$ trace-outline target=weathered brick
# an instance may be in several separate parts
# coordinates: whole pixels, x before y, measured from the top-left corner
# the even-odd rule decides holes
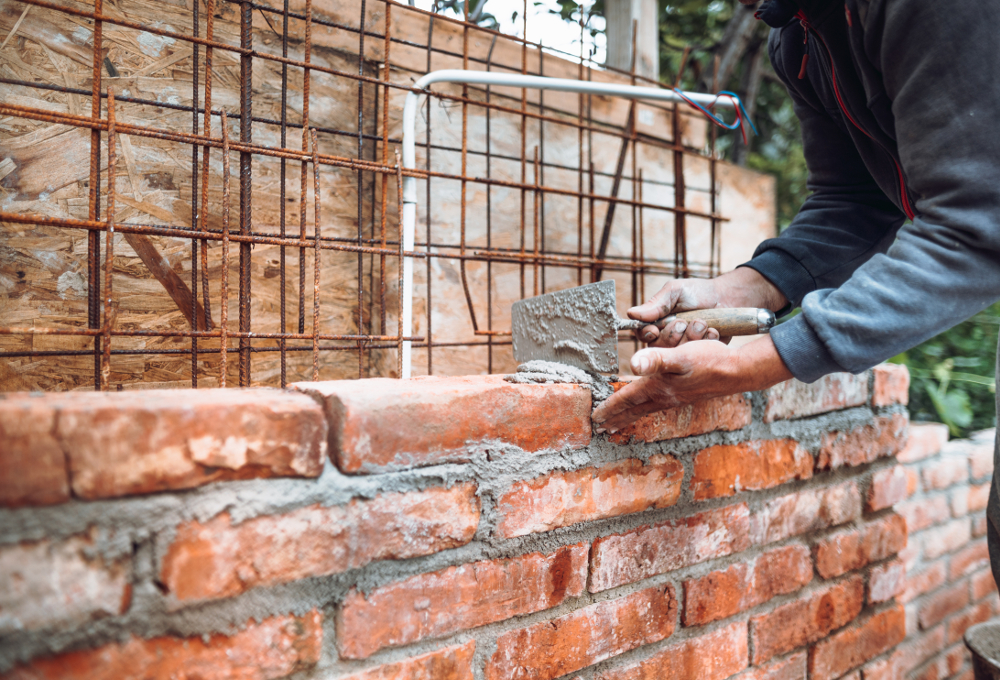
[[[338,643],[341,655],[346,658],[366,658],[383,647],[404,645],[424,639],[437,637],[557,606],[568,597],[580,596],[586,584],[589,544],[577,544],[547,554],[533,553],[509,559],[500,559],[450,567],[440,571],[420,575],[376,589],[366,596],[354,590],[348,594],[339,610],[337,621]]]
[[[666,585],[642,590],[617,599],[592,604],[560,617],[501,634],[497,640],[497,649],[485,667],[486,680],[507,680],[514,678],[525,680],[548,680],[568,674],[642,645],[665,639],[674,632],[677,604],[672,586]]]
[[[760,545],[845,523],[861,516],[861,499],[856,483],[850,480],[835,486],[804,490],[768,501],[751,516],[750,538],[753,544]]]
[[[988,530],[988,521],[986,516],[983,513],[982,515],[976,516],[972,518],[972,527],[971,532],[973,537],[981,537],[986,535]]]
[[[952,585],[929,596],[927,600],[922,603],[919,609],[918,619],[921,629],[926,630],[943,621],[946,617],[963,609],[969,603],[969,588],[964,582]]]
[[[893,364],[881,364],[873,368],[874,379],[872,405],[876,407],[882,407],[897,404],[908,405],[908,395],[910,379],[909,372],[905,365]]]
[[[342,680],[474,680],[472,664],[475,648],[475,640],[463,645],[448,647],[397,662],[381,665],[369,670],[350,675]]]
[[[637,459],[629,459],[606,465],[567,472],[554,472],[535,479],[517,482],[499,499],[498,508],[503,515],[498,532],[506,538],[547,531],[573,524],[674,505],[678,500],[684,475],[683,467],[674,457],[667,455],[653,455],[647,464]]]
[[[817,545],[816,558],[816,568],[819,574],[828,579],[863,567],[872,562],[878,561],[895,554],[906,545],[907,535],[905,520],[901,516],[894,513],[869,523],[858,529],[838,533],[820,541]]]
[[[130,601],[131,560],[125,557],[111,562],[87,555],[94,539],[89,535],[79,535],[59,542],[41,541],[0,547],[0,631],[0,636],[19,630],[38,630],[65,623],[84,623],[93,619],[124,613]]]
[[[987,483],[979,485],[971,485],[968,491],[967,510],[970,512],[980,512],[985,510],[987,506],[989,497],[991,484]]]
[[[479,521],[479,503],[475,484],[465,483],[450,488],[436,487],[418,492],[382,494],[371,500],[355,499],[343,506],[310,506],[279,515],[255,517],[234,526],[225,512],[206,522],[193,521],[180,526],[163,559],[161,580],[177,602],[228,597],[255,587],[347,571],[377,560],[416,557],[463,545],[472,539]]]
[[[639,663],[603,672],[596,676],[598,680],[717,680],[724,680],[747,667],[748,656],[747,622],[733,622],[721,629],[670,646]]]
[[[694,470],[691,483],[695,499],[700,500],[729,496],[744,490],[757,490],[770,488],[795,479],[807,479],[812,476],[813,456],[792,439],[776,440],[760,440],[731,445],[716,445],[699,452],[694,458]]]
[[[944,649],[944,627],[938,627],[924,634],[913,633],[888,656],[865,665],[863,669],[864,680],[902,680],[913,669],[921,665]]]
[[[776,660],[766,665],[749,669],[735,677],[734,680],[805,680],[807,673],[807,653],[803,651],[790,655],[783,659]]]
[[[227,390],[190,390],[153,390],[122,392],[78,392],[54,395],[58,409],[55,433],[67,457],[73,494],[82,498],[95,499],[195,487],[216,481],[281,476],[319,476],[326,450],[327,426],[321,409],[308,396],[267,389]]]
[[[949,455],[941,455],[937,460],[926,463],[921,472],[925,490],[944,489],[956,484],[968,481],[968,464],[964,457]]]
[[[859,624],[837,633],[816,644],[811,655],[809,664],[810,678],[817,680],[831,680],[840,676],[900,643],[906,636],[905,614],[902,605],[873,615]]]
[[[952,617],[947,623],[947,639],[949,644],[953,644],[961,641],[967,629],[973,625],[989,620],[993,615],[993,608],[991,603],[987,602],[982,602]]]
[[[55,657],[33,660],[29,665],[16,668],[7,678],[14,680],[117,680],[123,678],[142,678],[146,680],[171,680],[179,678],[261,680],[280,678],[315,665],[320,657],[323,635],[321,614],[314,610],[304,616],[276,616],[257,623],[251,622],[242,631],[230,636],[221,634],[201,635],[188,638],[164,637],[148,639],[133,637],[124,643],[111,644],[97,649],[68,652]]]
[[[896,466],[877,471],[872,477],[872,481],[868,491],[866,505],[867,511],[876,511],[890,507],[908,498],[908,482],[906,472],[902,466]]]
[[[949,676],[957,674],[971,657],[966,647],[962,644],[958,644],[946,652],[946,661]]]
[[[907,497],[913,496],[920,488],[920,476],[916,466],[911,465],[905,468],[907,477]]]
[[[906,583],[906,574],[905,565],[897,560],[892,562],[874,567],[869,574],[868,603],[873,604],[888,601],[902,592]]]
[[[989,595],[997,592],[997,588],[991,570],[987,569],[972,575],[971,580],[971,586],[972,596],[974,600],[978,600]]]
[[[933,591],[946,581],[946,569],[943,563],[939,562],[930,565],[924,570],[918,573],[907,573],[903,591],[897,598],[901,603],[907,603],[924,594]]]
[[[621,444],[627,444],[634,438],[639,441],[654,442],[680,438],[717,431],[736,431],[751,423],[751,405],[742,393],[711,399],[657,412],[644,416],[629,426],[610,436],[611,441]],[[616,390],[624,383],[616,383]]]
[[[912,533],[918,532],[951,519],[951,512],[948,499],[945,495],[939,495],[907,501],[897,505],[896,509],[906,520],[908,531]]]
[[[622,534],[612,535],[596,539],[593,546],[590,591],[597,592],[718,557],[739,552],[749,547],[748,532],[750,521],[749,509],[744,503],[697,514],[690,517],[642,527]]]
[[[824,434],[819,453],[816,462],[816,468],[822,470],[835,469],[845,466],[857,466],[869,463],[879,458],[891,455],[899,451],[905,443],[908,430],[908,417],[903,414],[894,414],[890,416],[876,417],[872,424],[865,425],[846,432],[831,432]]]
[[[950,580],[955,581],[970,573],[990,565],[990,557],[986,540],[980,540],[969,544],[950,558]]]
[[[412,468],[447,462],[468,461],[470,444],[489,440],[515,445],[527,451],[586,446],[591,440],[591,394],[585,386],[568,384],[526,385],[508,383],[500,376],[471,376],[467,377],[422,377],[404,381],[389,379],[347,380],[296,384],[291,386],[321,399],[331,423],[330,442],[331,456],[340,470],[347,473],[369,473]]]
[[[55,436],[55,410],[51,398],[21,393],[12,393],[0,397],[0,507],[14,507],[48,505],[64,502],[69,499],[70,493],[66,459],[63,450]]]
[[[805,546],[793,545],[772,550],[762,555],[753,563],[740,562],[724,570],[715,571],[697,579],[688,580],[684,584],[685,601],[684,612],[684,622],[686,626],[702,625],[715,620],[723,619],[767,601],[778,595],[793,592],[812,580],[812,562],[810,552]]]
[[[943,526],[927,530],[920,537],[923,548],[925,560],[932,560],[944,554],[955,551],[968,543],[971,538],[971,531],[969,519],[963,518],[955,520]]]
[[[765,422],[793,418],[798,418],[865,404],[869,398],[868,381],[868,372],[856,376],[845,373],[839,373],[828,375],[813,383],[807,384],[793,379],[770,388],[767,392],[767,403],[765,413]]]
[[[861,611],[864,601],[864,586],[861,577],[855,575],[839,583],[831,585],[776,608],[770,612],[751,618],[751,635],[753,643],[753,664],[758,665],[776,656],[826,637],[830,632],[842,627],[854,619]]]
[[[992,475],[994,468],[994,445],[991,439],[988,441],[977,441],[968,444],[965,452],[968,458],[970,469],[972,479],[976,480],[983,479]]]
[[[897,460],[904,463],[914,462],[938,454],[948,440],[949,434],[947,425],[935,423],[914,423],[909,426],[909,434],[906,445],[897,455]]]

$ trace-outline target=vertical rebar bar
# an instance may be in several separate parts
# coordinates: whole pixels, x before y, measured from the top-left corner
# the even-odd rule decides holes
[[[300,167],[299,235],[299,243],[304,243],[306,236],[306,221],[308,169],[307,162],[303,160]],[[302,138],[301,146],[304,153],[308,148],[308,136],[310,101],[310,88],[311,80],[310,69],[307,65],[303,70]],[[305,246],[299,245],[299,253],[298,334],[303,334],[305,330],[305,269],[306,263]],[[303,60],[308,66],[311,62],[312,0],[306,0],[305,5],[304,55]]]
[[[251,383],[251,340],[249,336],[251,329],[251,270],[252,248],[250,242],[240,241],[239,280],[240,336],[240,387],[248,387]],[[241,117],[240,130],[240,141],[245,144],[252,144],[252,54],[245,53],[240,56],[241,71],[240,84]],[[247,151],[240,151],[240,235],[249,236],[252,230],[252,154]],[[240,10],[240,46],[245,50],[253,50],[252,3],[248,0],[242,0]]]
[[[198,330],[198,266],[199,254],[198,241],[191,239],[191,294],[190,323],[193,330]],[[199,90],[200,51],[198,43],[192,43],[192,133],[197,135],[199,128]],[[198,145],[192,145],[191,200],[191,230],[197,229],[198,219]],[[191,336],[191,386],[195,389],[198,385],[198,336]],[[199,37],[199,13],[200,7],[199,0],[192,0],[192,33],[194,37]],[[138,187],[133,187],[133,192],[137,191]],[[207,298],[204,305],[207,309]]]
[[[280,296],[279,303],[280,309],[279,332],[284,335],[287,329],[286,320],[287,310],[286,247],[282,244],[279,249],[279,274]],[[281,93],[280,143],[282,149],[287,148],[287,104],[288,82],[288,64],[282,62]],[[280,235],[284,240],[286,233],[286,191],[287,169],[286,158],[281,158],[280,163],[279,213]],[[289,0],[284,0],[282,18],[282,57],[288,58],[289,14]],[[287,384],[287,341],[284,337],[279,339],[280,361],[280,386],[284,388]]]
[[[461,163],[460,198],[460,252],[462,257],[460,261],[460,276],[474,332],[478,331],[478,325],[467,276],[466,255],[467,176],[468,140],[468,86],[463,84],[462,91]],[[463,29],[463,69],[468,69],[468,38],[469,28],[468,17],[466,14]]]
[[[223,163],[222,232],[222,242],[220,296],[220,387],[226,387],[228,351],[228,284],[230,263],[229,256],[230,200],[230,169],[228,123],[226,112],[222,109],[221,116],[222,158]]]
[[[99,327],[99,315],[101,296],[100,290],[101,284],[99,274],[100,244],[100,233],[91,229],[88,234],[88,328],[95,329]],[[91,132],[89,186],[90,190],[88,214],[91,221],[100,220],[100,180],[101,138],[100,128],[94,127]],[[101,118],[101,71],[103,58],[102,47],[102,21],[95,18],[93,40],[93,57],[91,117],[95,122]],[[100,390],[101,355],[101,337],[94,336],[94,390]],[[102,0],[94,0],[94,10],[96,15],[103,14]]]
[[[364,277],[364,262],[362,252],[357,252],[357,324],[358,334],[364,334],[365,330],[363,321]],[[359,161],[363,158],[364,88],[364,81],[359,78],[357,93],[357,157]],[[357,243],[360,248],[364,245],[362,226],[363,220],[363,171],[359,168],[357,172]],[[360,0],[358,75],[364,77],[364,52],[366,0]],[[358,378],[364,378],[364,341],[358,340]],[[318,153],[318,149],[314,147],[314,153]],[[317,248],[317,258],[319,253]]]
[[[314,191],[314,229],[313,304],[312,355],[312,379],[315,381],[319,379],[319,328],[320,306],[320,282],[321,260],[320,256],[321,224],[321,201],[319,165],[316,159],[318,152],[318,137],[315,129],[311,127],[310,131],[312,143],[313,159],[312,159]]]
[[[108,86],[108,188],[106,212],[105,253],[103,304],[103,349],[101,365],[101,390],[106,391],[110,385],[111,328],[114,318],[112,310],[112,283],[114,240],[116,173],[117,168],[115,104],[113,87]]]
[[[205,57],[204,112],[204,136],[211,137],[212,72],[213,52],[212,46],[206,46]],[[211,328],[211,313],[209,280],[208,243],[206,239],[202,239],[200,245],[202,276],[202,295],[205,318],[205,329]],[[205,145],[202,152],[202,174],[201,207],[199,218],[201,232],[206,230],[209,205],[209,157],[210,147]],[[206,0],[206,39],[213,40],[214,22],[215,0]]]

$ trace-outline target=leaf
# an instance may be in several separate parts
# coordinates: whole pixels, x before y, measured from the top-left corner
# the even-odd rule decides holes
[[[960,436],[963,428],[971,424],[973,415],[968,394],[964,390],[956,389],[946,392],[936,385],[927,382],[926,389],[942,422],[947,425],[953,436]]]

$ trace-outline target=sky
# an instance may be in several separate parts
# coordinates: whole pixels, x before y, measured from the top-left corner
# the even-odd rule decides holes
[[[545,45],[578,56],[580,52],[580,33],[578,24],[565,21],[555,14],[550,13],[549,9],[559,9],[556,0],[528,0],[528,41],[541,42]],[[521,13],[524,6],[523,0],[487,0],[485,11],[494,15],[500,23],[500,29],[503,33],[522,36],[523,26]],[[606,54],[605,45],[605,37],[603,33],[596,35],[596,45],[589,32],[585,32],[585,51],[595,48],[595,62],[604,63]],[[435,0],[415,0],[414,4],[422,9],[431,10]],[[602,17],[598,17],[593,20],[595,28],[604,29],[604,21]],[[512,21],[512,15],[517,11],[517,19]]]

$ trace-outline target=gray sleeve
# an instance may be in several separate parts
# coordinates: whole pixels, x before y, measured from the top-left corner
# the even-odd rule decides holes
[[[869,47],[869,55],[881,71],[892,106],[901,161],[914,201],[915,220],[901,228],[888,251],[870,256],[839,288],[825,287],[806,294],[801,304],[802,314],[775,329],[772,336],[780,355],[796,377],[808,382],[834,371],[860,372],[917,344],[979,312],[1000,297],[1000,137],[995,131],[1000,90],[1000,58],[996,28],[1000,23],[1000,3],[944,3],[931,0],[895,0],[886,4],[882,41]]]

